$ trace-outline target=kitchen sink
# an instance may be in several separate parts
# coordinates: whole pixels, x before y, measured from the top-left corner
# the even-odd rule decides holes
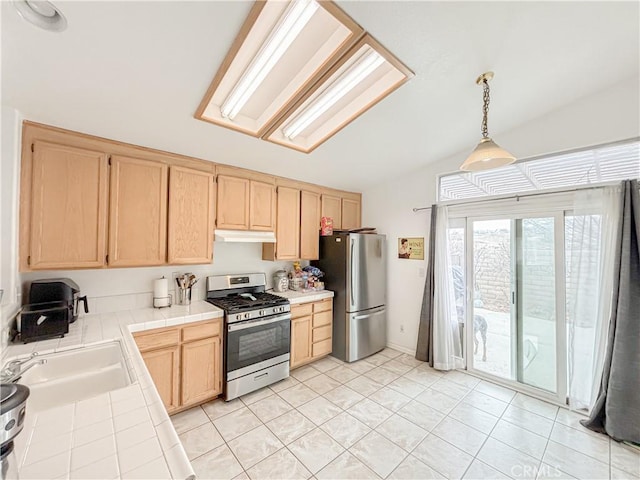
[[[129,375],[121,343],[116,340],[88,347],[84,347],[38,356],[38,359],[46,359],[45,363],[35,365],[23,374],[18,383],[28,386],[30,390],[27,407],[31,412],[40,411],[86,399],[106,392],[124,387],[131,384],[131,379]]]

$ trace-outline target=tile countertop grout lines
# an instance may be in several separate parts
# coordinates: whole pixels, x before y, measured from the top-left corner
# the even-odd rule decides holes
[[[102,405],[101,411],[91,415],[109,415],[112,433],[110,437],[114,444],[115,452],[100,459],[104,468],[111,468],[115,475],[121,478],[133,475],[150,474],[188,478],[193,476],[193,469],[180,440],[164,407],[133,338],[132,333],[149,329],[176,326],[207,319],[223,317],[224,311],[204,301],[195,301],[189,306],[174,306],[162,309],[142,308],[80,315],[77,321],[70,325],[69,333],[65,337],[24,344],[9,344],[3,352],[5,361],[26,356],[35,351],[43,355],[97,345],[118,340],[122,348],[124,361],[131,382],[128,386],[79,401],[102,397],[108,399],[109,405]],[[132,424],[118,429],[118,423],[126,422],[122,417],[131,413],[121,406],[115,411],[111,393],[125,391],[128,387],[138,398],[138,408],[146,413],[144,421],[152,427],[153,436],[135,443],[132,447],[139,447],[147,456],[140,459],[141,465],[129,457],[127,472],[123,464],[123,450],[119,449],[117,439],[126,431],[137,427],[138,423],[127,417],[126,421]],[[29,467],[28,474],[34,477],[41,476],[47,462],[57,461],[57,467],[62,468],[63,455],[69,455],[64,460],[67,475],[86,473],[85,467],[73,460],[74,449],[79,447],[85,450],[106,437],[95,439],[83,445],[75,445],[75,428],[71,429],[71,442],[68,450],[56,455],[25,464],[34,436],[38,431],[39,425],[34,420],[16,441],[16,456],[21,459],[19,470]],[[290,303],[311,302],[334,296],[332,291],[296,293]],[[32,417],[36,420],[40,412],[33,412]],[[76,401],[69,404],[75,406],[80,404]],[[71,422],[75,422],[76,417],[72,415]],[[27,409],[27,419],[31,410]]]
[[[160,311],[151,308],[108,313],[83,315],[73,324],[67,337],[24,345],[16,344],[8,346],[7,359],[25,356],[36,350],[42,355],[97,345],[116,340],[120,342],[125,363],[131,382],[128,386],[82,400],[84,402],[104,397],[109,404],[101,407],[110,418],[112,433],[103,438],[112,438],[114,452],[98,459],[103,462],[110,461],[115,474],[121,478],[163,459],[163,475],[193,475],[192,468],[177,437],[175,444],[171,445],[165,434],[161,434],[158,428],[165,423],[172,428],[168,414],[164,408],[157,408],[160,398],[155,390],[147,390],[153,383],[132,337],[132,330],[139,331],[158,326],[165,326],[169,323],[181,324],[200,321],[206,318],[220,318],[224,314],[221,310],[205,302],[194,302],[190,307],[174,307]],[[153,436],[136,442],[134,446],[143,448],[143,443],[155,438],[152,447],[145,451],[155,458],[144,458],[141,465],[131,464],[128,472],[123,472],[122,452],[118,450],[116,439],[121,431],[133,428],[141,422],[133,421],[131,425],[117,430],[118,417],[122,421],[122,417],[129,414],[127,410],[116,412],[112,400],[114,392],[126,392],[128,388],[140,399],[136,408],[146,411],[145,420],[153,429]],[[76,471],[84,472],[85,465],[76,465],[73,459],[79,448],[84,450],[102,439],[96,439],[79,446],[72,443],[68,450],[45,460],[52,461],[62,455],[66,455],[66,474],[73,476]],[[33,414],[36,421],[28,432],[23,432],[24,454],[29,455],[32,439],[39,429],[38,417],[47,410]],[[44,474],[34,466],[21,464],[18,472],[29,466],[29,473],[35,478]],[[66,405],[72,405],[76,413],[77,401]],[[75,423],[71,435],[75,438]],[[76,422],[75,412],[70,421]],[[183,450],[182,456],[174,447]],[[169,463],[170,455],[175,461]]]
[[[498,439],[492,435],[500,421],[502,420],[521,429],[522,427],[507,421],[503,417],[507,409],[511,406],[515,408],[521,408],[514,401],[518,396],[516,392],[509,389],[506,389],[513,393],[508,402],[502,402],[507,406],[502,411],[499,417],[486,412],[484,412],[496,419],[496,421],[487,434],[471,426],[464,424],[466,426],[487,436],[486,437],[474,455],[469,455],[472,459],[470,463],[462,474],[461,476],[463,476],[471,469],[474,462],[480,462],[480,463],[498,471],[500,470],[488,464],[479,458],[477,457],[489,438],[506,446],[512,448],[520,454],[525,455],[535,461],[534,463],[537,469],[533,474],[539,474],[544,466],[544,453],[546,452],[546,448],[551,440],[551,430],[545,440],[545,448],[540,457],[541,458],[530,457],[532,456],[520,449],[511,447]],[[391,471],[388,475],[393,475],[393,474],[407,458],[413,454],[420,444],[425,439],[430,435],[432,435],[452,446],[452,448],[458,448],[445,439],[440,437],[437,433],[433,433],[437,426],[442,423],[445,419],[449,417],[449,413],[457,406],[464,402],[465,400],[471,392],[475,391],[479,393],[484,393],[476,389],[481,382],[479,381],[457,400],[454,407],[439,421],[431,429],[424,429],[428,432],[426,436],[411,449],[402,448],[404,455],[402,460]],[[360,373],[354,377],[351,377],[347,380],[337,381],[339,384],[327,392],[320,394],[314,391],[314,397],[304,401],[292,409],[282,413],[267,422],[261,422],[262,425],[254,427],[243,433],[242,435],[253,431],[265,425],[272,435],[276,436],[276,431],[266,424],[292,411],[296,411],[306,417],[299,409],[305,405],[313,401],[318,398],[325,398],[324,395],[336,389],[344,386],[348,383],[360,377],[368,378],[364,373]],[[263,398],[245,403],[245,401],[241,399],[243,406],[238,408],[246,408],[251,412],[250,406],[275,395],[280,398],[285,399],[280,394],[300,384],[306,386],[305,382],[336,368],[343,367],[349,368],[349,364],[342,362],[336,361],[335,366],[327,370],[322,370],[314,369],[318,372],[310,377],[305,378],[305,381],[299,381],[295,384],[277,392],[272,389],[270,394]],[[352,454],[351,449],[355,444],[372,432],[377,432],[377,428],[381,426],[385,422],[394,415],[397,415],[397,410],[391,410],[392,414],[384,420],[362,436],[352,444],[345,448],[343,444],[338,442],[342,450],[342,452],[332,459],[329,463],[320,468],[314,475],[316,475],[339,457],[343,455],[345,451]],[[348,411],[351,406],[347,409],[337,406],[341,412],[326,420],[319,424],[312,422],[314,425],[312,429],[304,433],[297,438],[307,435],[317,430],[324,431],[321,427],[328,422],[345,412],[350,415]],[[297,440],[294,439],[287,444],[284,444],[274,452],[257,462],[256,465],[282,450],[285,449],[290,453],[303,465],[305,465],[302,460],[295,455],[289,447],[290,444]],[[548,404],[556,409],[552,419],[545,416],[541,416],[525,408],[524,410],[533,415],[545,418],[551,422],[552,422],[552,426],[558,423],[559,410],[556,405]],[[354,405],[361,402],[365,399],[369,399],[379,405],[384,407],[383,404],[370,397],[380,390],[388,386],[388,384],[382,386],[375,390],[366,394],[359,392],[363,398],[358,401]],[[433,384],[442,379],[446,379],[447,374],[444,374],[441,378],[426,388],[431,388]],[[428,465],[429,468],[438,473],[442,474],[438,469]],[[383,363],[377,366],[383,367],[385,363],[387,363],[393,359],[389,358]],[[213,419],[207,415],[207,418],[209,422],[213,423]],[[224,415],[215,418],[221,418],[234,412],[229,412]],[[208,454],[209,452],[205,452],[198,457],[198,458]],[[556,467],[558,472],[565,473],[565,472]],[[405,419],[414,425],[417,425],[410,420]],[[489,397],[503,401],[490,395],[489,395]],[[405,376],[403,375],[396,374],[400,378]],[[609,459],[611,456],[611,452],[609,449]],[[309,365],[313,368],[313,363]],[[416,368],[412,368],[408,373]],[[237,458],[235,453],[233,458]],[[509,473],[513,476],[513,471]],[[417,459],[423,464],[422,460]],[[610,469],[613,468],[610,463]],[[569,426],[568,426],[568,428],[574,428]],[[225,440],[225,446],[227,443]]]

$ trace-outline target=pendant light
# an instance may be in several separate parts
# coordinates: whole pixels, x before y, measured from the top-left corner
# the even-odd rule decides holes
[[[511,164],[516,160],[514,156],[503,149],[492,140],[488,135],[488,130],[487,121],[490,98],[490,91],[488,83],[494,76],[494,72],[485,72],[477,78],[476,83],[483,86],[483,117],[481,130],[483,137],[464,163],[460,166],[460,170],[465,171],[480,171],[499,167]]]

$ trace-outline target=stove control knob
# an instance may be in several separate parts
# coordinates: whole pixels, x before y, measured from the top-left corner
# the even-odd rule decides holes
[[[250,319],[251,317],[251,313],[247,312],[249,313],[245,313],[244,315],[244,319]]]
[[[261,317],[266,315],[266,311],[264,310],[260,310],[258,314],[260,317],[261,315]]]
[[[235,320],[241,320],[242,318],[242,314],[236,314],[235,318],[237,319]]]

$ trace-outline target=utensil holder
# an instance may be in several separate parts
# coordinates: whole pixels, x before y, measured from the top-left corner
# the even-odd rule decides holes
[[[191,287],[186,287],[188,288],[178,288],[176,293],[177,295],[176,304],[179,305],[190,305],[191,301]]]

